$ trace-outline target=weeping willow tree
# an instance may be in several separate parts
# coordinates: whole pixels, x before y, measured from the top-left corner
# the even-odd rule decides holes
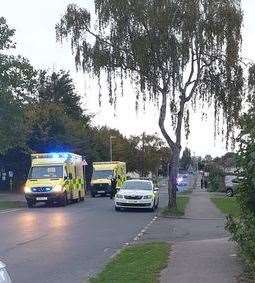
[[[159,118],[159,126],[164,137],[171,149],[170,163],[169,194],[169,208],[176,208],[176,180],[181,149],[181,142],[183,131],[189,132],[189,123],[190,111],[200,109],[196,105],[208,105],[214,108],[215,126],[223,117],[226,137],[230,137],[240,111],[243,93],[243,70],[240,63],[241,28],[243,18],[239,0],[95,0],[95,18],[91,16],[90,12],[75,5],[69,5],[64,15],[56,26],[57,40],[70,39],[72,50],[74,54],[76,67],[97,77],[100,85],[103,77],[107,78],[110,99],[110,103],[116,103],[116,84],[123,89],[123,80],[130,79],[137,88],[137,100],[142,96],[144,102],[156,101],[160,105]],[[169,123],[174,131],[169,131]],[[171,115],[171,119],[167,119],[167,115]]]

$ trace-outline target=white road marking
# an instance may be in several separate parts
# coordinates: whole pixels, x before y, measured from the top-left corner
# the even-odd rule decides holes
[[[24,210],[24,208],[20,208],[18,209],[12,209],[0,210],[0,214],[4,214],[11,213],[19,211]]]

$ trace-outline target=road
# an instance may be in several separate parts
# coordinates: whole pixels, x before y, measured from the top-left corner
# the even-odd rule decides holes
[[[113,202],[108,198],[86,198],[85,202],[68,206],[64,208],[60,207],[46,208],[48,207],[42,207],[9,213],[0,213],[0,259],[6,263],[15,283],[54,283],[58,282],[65,283],[78,283],[85,282],[87,277],[99,271],[112,255],[126,243],[131,242],[143,228],[146,225],[153,219],[156,213],[135,211],[127,212],[115,212],[113,208]]]

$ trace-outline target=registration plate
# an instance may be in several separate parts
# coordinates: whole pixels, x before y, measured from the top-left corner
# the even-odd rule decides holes
[[[48,199],[47,197],[36,197],[36,200],[39,201],[44,201]]]
[[[106,192],[102,190],[97,192],[100,193],[98,194],[104,193]]]

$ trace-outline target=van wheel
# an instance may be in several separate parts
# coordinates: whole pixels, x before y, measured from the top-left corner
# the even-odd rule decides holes
[[[34,206],[34,202],[32,201],[27,201],[27,207],[29,208],[33,208]]]
[[[67,206],[68,202],[68,199],[66,191],[63,196],[61,201],[61,205],[64,207]]]
[[[85,199],[84,195],[83,197],[80,198],[81,201],[84,201]]]

